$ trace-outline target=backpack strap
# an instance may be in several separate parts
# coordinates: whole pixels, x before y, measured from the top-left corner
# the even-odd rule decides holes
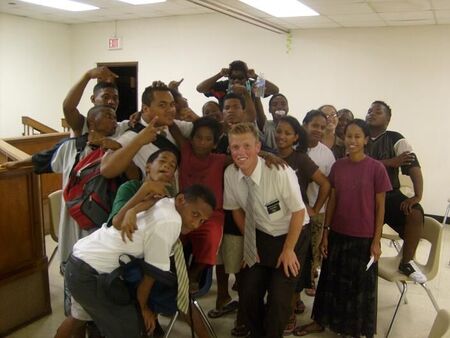
[[[155,141],[151,142],[160,149],[167,149],[167,148],[173,151],[177,154],[177,158],[178,156],[179,158],[180,154],[178,147],[173,143],[165,137],[159,134],[157,134]],[[135,126],[127,130],[135,131],[134,132],[138,133],[143,130],[146,127],[140,123],[136,123]]]

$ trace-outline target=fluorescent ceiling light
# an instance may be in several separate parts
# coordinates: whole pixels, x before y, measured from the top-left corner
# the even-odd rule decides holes
[[[165,2],[167,0],[119,0],[119,1],[135,5],[149,4]]]
[[[21,0],[21,1],[34,4],[55,8],[68,11],[86,11],[98,9],[100,8],[94,6],[70,0]]]
[[[316,11],[296,0],[240,0],[248,5],[265,12],[273,16],[278,17],[287,17],[310,16],[315,16],[320,15]]]

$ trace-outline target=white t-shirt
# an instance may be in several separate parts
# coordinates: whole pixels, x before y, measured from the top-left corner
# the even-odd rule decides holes
[[[137,215],[137,225],[138,229],[133,233],[133,241],[123,242],[120,231],[112,227],[107,227],[106,223],[99,229],[90,235],[78,241],[74,246],[73,251],[73,255],[87,263],[99,273],[109,273],[116,269],[119,265],[119,255],[126,254],[132,255],[138,258],[144,258],[144,261],[164,271],[169,271],[170,267],[170,256],[172,253],[172,248],[179,236],[181,230],[182,220],[175,207],[173,198],[164,198],[157,202],[153,207],[148,210],[141,212]]]
[[[66,262],[72,250],[73,245],[82,237],[87,235],[90,231],[82,230],[70,215],[66,206],[63,196],[62,195],[58,240],[58,250],[61,262]],[[62,173],[62,190],[65,187],[69,179],[70,173],[74,165],[77,153],[76,144],[76,138],[65,140],[61,145],[54,153],[51,162],[51,167],[54,173]],[[92,151],[90,147],[87,145],[81,154],[80,159],[82,159]]]
[[[136,154],[133,159],[133,161],[140,170],[145,178],[145,167],[149,156],[159,149],[157,146],[152,143],[150,143],[141,147],[141,148]],[[186,137],[189,137],[193,127],[192,122],[180,121],[176,120],[175,122],[180,129],[181,133]],[[136,132],[129,130],[119,137],[117,140],[123,147],[130,143],[135,136],[136,136]],[[165,126],[166,138],[170,141],[176,146],[176,141]],[[149,125],[141,118],[140,123],[144,126]]]
[[[307,154],[315,163],[319,168],[322,173],[326,176],[328,176],[335,161],[335,158],[332,152],[327,146],[320,142],[313,148],[308,148]],[[310,206],[313,207],[317,199],[319,190],[319,185],[314,182],[310,182],[307,188],[307,194]],[[325,212],[325,205],[321,208],[320,213]]]
[[[266,167],[264,159],[258,157],[258,164],[250,177],[255,184],[254,196],[255,204],[253,207],[256,228],[272,236],[284,235],[288,232],[292,213],[306,208],[301,196],[297,177],[295,173],[290,167],[279,169]],[[224,199],[223,208],[229,210],[241,209],[245,210],[247,206],[248,187],[244,179],[244,174],[232,164],[226,168],[224,179]],[[309,217],[305,211],[305,218],[303,224],[309,223]]]

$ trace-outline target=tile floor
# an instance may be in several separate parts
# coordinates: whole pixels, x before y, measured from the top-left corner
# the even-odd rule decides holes
[[[391,333],[391,338],[426,338],[430,329],[436,313],[425,291],[418,285],[410,285],[407,294],[408,304],[402,305]],[[64,317],[62,303],[63,296],[62,285],[63,279],[58,272],[58,262],[56,257],[49,268],[51,301],[53,313],[8,336],[10,338],[45,338],[52,337]],[[447,224],[444,233],[439,274],[435,279],[428,283],[440,307],[450,310],[450,228]],[[375,337],[384,337],[394,310],[399,294],[395,285],[380,279],[379,284],[378,317],[378,333]],[[234,316],[228,315],[211,321],[218,338],[231,337],[230,330],[233,326]],[[178,338],[190,338],[190,332],[187,325],[178,320],[171,337]],[[209,294],[199,301],[206,312],[214,306],[216,290],[214,284]],[[309,323],[310,314],[313,298],[307,296],[303,296],[307,309],[305,313],[297,317],[297,323]],[[383,255],[396,255],[395,251],[386,240],[383,240]],[[327,331],[319,334],[311,334],[310,337],[338,337],[334,333]],[[419,261],[427,249],[427,242],[421,242],[418,253]],[[46,242],[49,256],[55,246],[54,242],[47,235]],[[167,319],[163,319],[162,324],[167,323]],[[450,338],[450,333],[445,336]]]

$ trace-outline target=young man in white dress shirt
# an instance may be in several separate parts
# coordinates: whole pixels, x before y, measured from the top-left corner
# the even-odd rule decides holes
[[[106,223],[97,231],[79,241],[74,245],[73,252],[68,261],[65,276],[66,282],[73,297],[91,316],[104,335],[109,338],[137,338],[142,336],[143,332],[151,333],[155,327],[156,314],[150,309],[147,302],[155,280],[152,276],[145,274],[139,284],[137,290],[137,308],[133,302],[118,303],[112,299],[126,299],[128,294],[126,289],[113,289],[116,283],[104,284],[110,274],[119,267],[119,260],[121,255],[126,254],[139,258],[143,258],[144,262],[163,271],[170,271],[170,256],[174,245],[181,233],[187,233],[199,227],[211,214],[215,206],[215,199],[210,190],[200,185],[194,185],[173,198],[164,198],[160,200],[151,208],[137,214],[137,229],[133,235],[133,241],[123,242],[120,231],[113,227],[107,227]]]
[[[255,125],[251,123],[241,123],[232,127],[228,134],[231,154],[235,165],[230,165],[225,172],[224,209],[232,210],[234,219],[244,235],[244,268],[242,272],[242,302],[251,332],[251,337],[257,338],[266,337],[277,338],[281,337],[291,311],[291,300],[299,274],[300,266],[297,251],[297,243],[302,227],[309,219],[301,195],[295,172],[290,168],[279,169],[269,168],[264,164],[264,160],[258,156],[261,146]],[[264,306],[264,297],[267,292],[267,307]]]

